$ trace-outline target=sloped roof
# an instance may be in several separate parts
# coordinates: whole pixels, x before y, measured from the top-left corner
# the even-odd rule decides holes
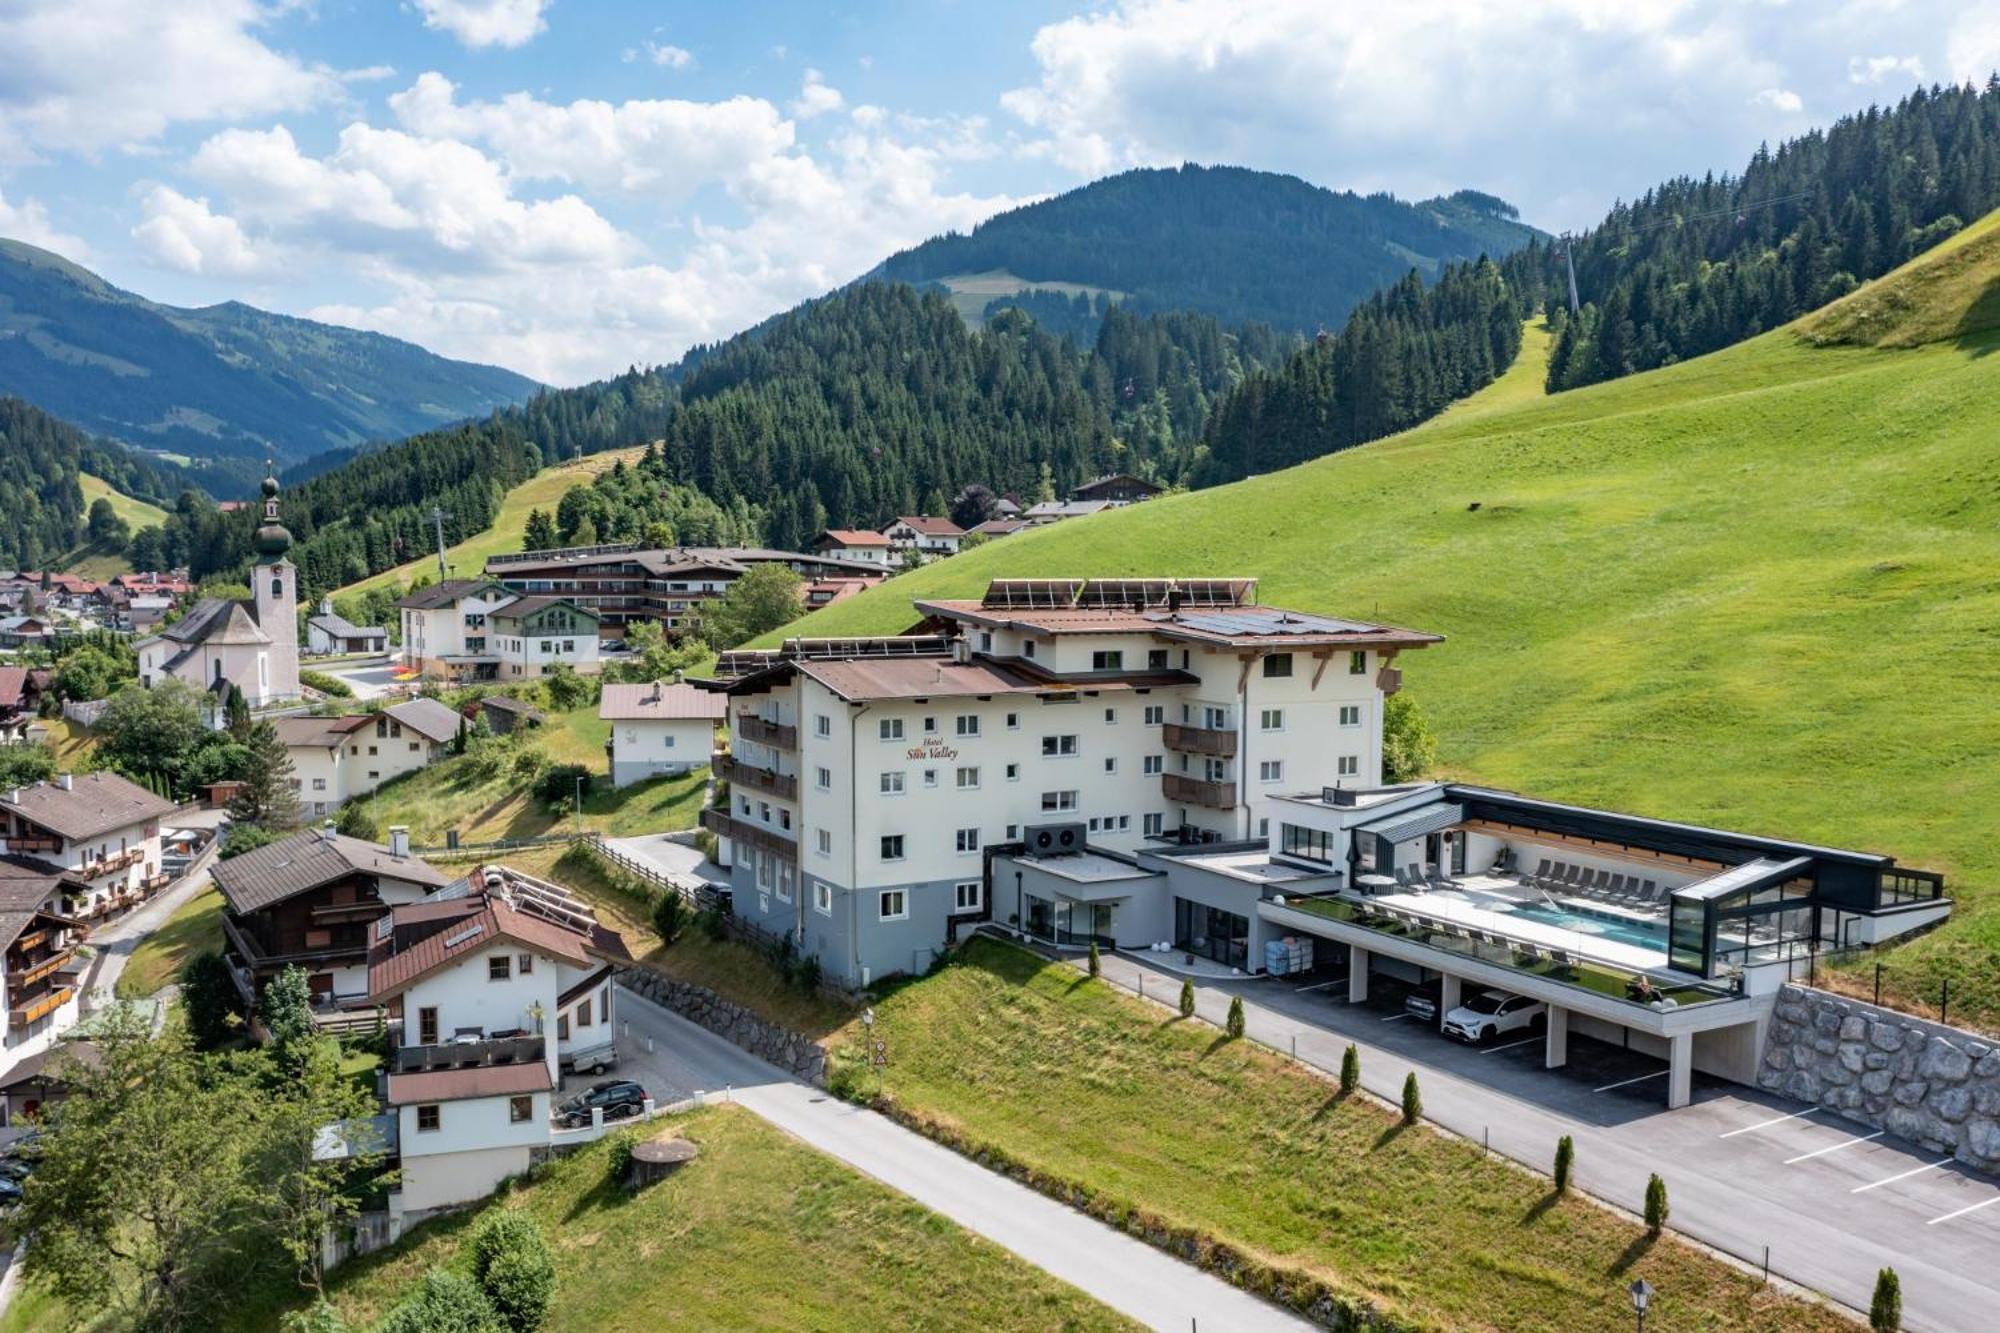
[[[548,1091],[553,1087],[547,1064],[544,1059],[513,1063],[391,1074],[388,1079],[386,1098],[389,1105],[396,1106]]]
[[[565,606],[593,622],[600,619],[597,613],[577,604],[566,597],[553,595],[531,595],[518,597],[495,608],[489,614],[491,619],[522,620],[542,610],[559,605]]]
[[[15,666],[0,666],[0,708],[11,708],[20,706],[23,693],[29,679],[27,668]]]
[[[478,891],[459,898],[433,899],[394,908],[387,920],[376,925],[369,960],[369,998],[379,1003],[398,994],[426,975],[478,952],[499,939],[546,954],[577,968],[591,968],[593,958],[617,964],[631,962],[621,935],[591,920],[571,926],[516,905],[503,894]],[[484,867],[473,876],[475,884],[486,874]]]
[[[68,789],[60,785],[60,780],[39,783],[0,798],[0,809],[10,810],[26,821],[70,839],[83,839],[156,819],[174,810],[174,803],[111,771],[70,776]]]
[[[160,629],[160,637],[182,644],[207,644],[219,646],[244,645],[269,645],[274,641],[258,624],[250,604],[238,601],[204,597],[196,602],[187,614],[173,624]]]
[[[403,725],[434,741],[442,743],[455,739],[463,718],[457,711],[435,699],[418,697],[391,706],[383,711]]]
[[[888,538],[881,533],[865,530],[828,529],[815,540],[815,545],[833,545],[855,547],[879,547],[888,545]]]
[[[963,530],[947,517],[917,516],[898,516],[891,526],[906,525],[916,532],[927,536],[957,536],[963,534]]]
[[[369,714],[330,717],[300,716],[284,716],[271,719],[271,723],[281,742],[289,747],[329,749],[337,748],[350,734],[370,721]]]
[[[308,624],[336,637],[387,637],[387,629],[377,626],[358,626],[337,613],[323,612],[309,618]]]
[[[232,910],[240,914],[256,911],[356,873],[382,876],[432,888],[443,887],[449,879],[416,856],[396,857],[385,846],[342,835],[306,830],[238,856],[217,862],[211,874]]]
[[[409,592],[394,603],[398,608],[417,609],[437,609],[451,605],[465,596],[484,590],[499,590],[499,585],[490,579],[449,579]]]
[[[727,714],[727,702],[723,697],[687,684],[635,683],[608,683],[601,688],[600,719],[615,721],[636,720],[688,720],[719,719]]]
[[[45,906],[70,876],[60,867],[33,857],[16,854],[0,854],[0,949],[11,946],[38,916],[55,914],[46,912]]]

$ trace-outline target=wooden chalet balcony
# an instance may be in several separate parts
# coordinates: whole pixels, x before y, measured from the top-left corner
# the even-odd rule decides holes
[[[285,952],[267,950],[254,936],[225,914],[223,920],[225,939],[239,960],[251,969],[264,970],[279,968],[292,963],[303,964],[365,959],[368,951],[367,943],[340,944],[332,943]]]
[[[1237,788],[1234,782],[1212,782],[1170,773],[1163,775],[1164,794],[1168,800],[1218,809],[1232,809],[1237,803]]]
[[[795,751],[798,747],[796,726],[773,723],[750,714],[738,714],[733,721],[735,734],[747,740],[783,749]]]
[[[62,848],[62,839],[43,835],[7,835],[6,842],[7,850],[12,853],[42,854],[60,852]]]
[[[797,800],[798,780],[796,776],[783,774],[723,755],[714,762],[714,771],[717,777],[733,784],[753,788],[789,800]]]
[[[1215,729],[1168,723],[1163,726],[1163,742],[1169,749],[1211,757],[1232,757],[1237,753],[1238,737],[1234,730]]]
[[[392,1060],[392,1072],[400,1074],[540,1062],[546,1059],[545,1036],[514,1036],[467,1041],[397,1047]]]
[[[141,881],[141,888],[148,893],[158,892],[172,882],[172,876],[163,870],[144,877]]]
[[[76,987],[72,984],[62,984],[51,988],[38,995],[23,998],[22,1002],[10,1008],[8,1014],[10,1027],[23,1026],[34,1022],[54,1012],[76,994]]]
[[[797,843],[775,831],[734,818],[727,811],[709,808],[701,811],[701,823],[703,827],[735,843],[756,848],[797,864]]]
[[[85,879],[93,879],[120,872],[144,860],[144,848],[133,848],[120,853],[83,863],[76,872]]]
[[[68,946],[42,959],[27,959],[9,958],[5,977],[9,993],[16,994],[58,971],[74,958],[75,946]]]
[[[31,952],[51,939],[51,931],[47,926],[29,932],[19,937],[12,948],[16,951],[23,954]]]

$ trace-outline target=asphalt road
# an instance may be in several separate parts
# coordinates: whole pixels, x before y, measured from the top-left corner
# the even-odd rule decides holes
[[[130,957],[142,940],[160,928],[182,906],[205,890],[210,884],[210,861],[125,917],[91,932],[89,939],[98,956],[84,1003],[85,1010],[95,1010],[113,1002],[116,983]]]
[[[1359,1048],[1364,1088],[1393,1102],[1410,1070],[1418,1072],[1427,1119],[1540,1171],[1550,1170],[1555,1143],[1565,1132],[1575,1139],[1577,1184],[1587,1192],[1637,1213],[1649,1174],[1659,1173],[1668,1184],[1674,1229],[1758,1267],[1768,1245],[1771,1274],[1865,1312],[1879,1268],[1895,1267],[1901,1277],[1907,1330],[1991,1331],[2000,1294],[2000,1182],[1866,1127],[1734,1084],[1696,1074],[1693,1104],[1676,1111],[1664,1108],[1666,1064],[1658,1059],[1571,1034],[1567,1068],[1546,1070],[1542,1037],[1512,1033],[1484,1048],[1464,1047],[1400,1012],[1400,994],[1376,977],[1370,1004],[1348,1005],[1345,984],[1307,978],[1301,985],[1273,977],[1196,983],[1198,1014],[1222,1024],[1232,994],[1244,998],[1247,1036],[1334,1073],[1348,1041]],[[1103,976],[1133,990],[1144,972],[1147,995],[1172,1003],[1182,980],[1120,953],[1102,958]]]
[[[719,1091],[793,1136],[880,1181],[1149,1327],[1183,1333],[1192,1328],[1233,1333],[1308,1329],[1304,1322],[1053,1200],[984,1169],[875,1113],[854,1107],[806,1085],[693,1024],[620,989],[621,1075],[638,1079],[658,1103]]]
[[[369,700],[400,692],[403,686],[393,678],[394,659],[386,656],[365,659],[328,663],[305,660],[301,664],[304,669],[315,670],[344,681],[352,689],[357,700]]]

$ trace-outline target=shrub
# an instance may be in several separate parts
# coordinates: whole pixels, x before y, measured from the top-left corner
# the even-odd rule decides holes
[[[1417,1076],[1414,1070],[1407,1074],[1402,1088],[1401,1105],[1402,1124],[1407,1125],[1415,1125],[1422,1116],[1422,1102]]]
[[[298,1049],[315,1035],[308,976],[303,969],[295,965],[288,965],[266,984],[259,1002],[258,1017],[273,1045],[283,1050]]]
[[[1565,1134],[1559,1138],[1556,1150],[1554,1165],[1554,1186],[1557,1193],[1566,1193],[1571,1183],[1574,1159],[1574,1146],[1572,1136]]]
[[[541,780],[547,770],[548,764],[547,756],[540,750],[531,746],[521,746],[515,752],[509,766],[513,775],[527,783],[533,784]],[[574,780],[572,776],[569,788],[548,802],[552,804],[572,799],[575,795]],[[586,782],[584,790],[588,793],[590,783]]]
[[[1089,945],[1088,958],[1088,974],[1094,978],[1101,976],[1101,958],[1098,944],[1094,941]]]
[[[433,1268],[425,1273],[416,1290],[392,1311],[378,1327],[377,1333],[491,1333],[500,1326],[498,1315],[482,1289],[473,1279],[449,1270]]]
[[[350,802],[342,806],[336,818],[336,830],[344,835],[371,842],[380,841],[380,830],[378,824],[361,804]]]
[[[572,763],[548,766],[534,782],[533,790],[537,798],[546,805],[553,806],[577,796],[579,791],[586,799],[590,793],[593,775],[584,765]],[[522,753],[539,756],[537,752],[529,750]]]
[[[1645,1191],[1644,1218],[1648,1233],[1658,1235],[1663,1229],[1669,1217],[1669,1206],[1666,1186],[1659,1174],[1651,1174]]]
[[[1225,1028],[1226,1034],[1233,1039],[1241,1038],[1244,1034],[1245,1022],[1244,1008],[1240,996],[1234,996],[1231,1001],[1227,1016]]]
[[[314,670],[300,670],[299,677],[301,684],[332,698],[353,698],[352,688],[344,681],[327,673]]]
[[[809,995],[815,993],[820,987],[823,976],[823,968],[820,958],[815,954],[802,959],[795,970],[794,979],[802,991]]]
[[[669,889],[662,893],[653,910],[652,923],[655,930],[660,936],[663,945],[671,945],[680,935],[687,923],[686,905],[679,892]]]
[[[1358,1050],[1355,1044],[1349,1043],[1343,1052],[1339,1076],[1339,1086],[1342,1094],[1351,1095],[1358,1089],[1360,1068]]]
[[[276,840],[274,834],[262,826],[254,823],[232,823],[228,826],[218,858],[226,860],[266,845]]]
[[[556,1284],[553,1257],[537,1223],[529,1214],[515,1208],[490,1211],[477,1226],[472,1243],[474,1276],[492,1307],[510,1333],[533,1333],[544,1321]]]
[[[712,942],[720,942],[728,936],[728,924],[725,915],[717,908],[711,908],[701,912],[696,920],[706,938]]]
[[[1195,990],[1190,980],[1184,980],[1179,995],[1179,1013],[1184,1018],[1190,1018],[1194,1016],[1196,1007],[1196,995]]]
[[[1899,1276],[1893,1268],[1886,1267],[1879,1270],[1871,1304],[1869,1322],[1872,1333],[1895,1333],[1902,1328],[1902,1307]]]
[[[242,1013],[241,997],[227,963],[218,951],[208,950],[194,956],[183,967],[180,979],[182,1008],[190,1036],[196,1046],[204,1050],[212,1050],[231,1040]]]
[[[336,1309],[321,1299],[306,1310],[288,1312],[284,1317],[280,1326],[284,1333],[349,1333],[350,1326]]]

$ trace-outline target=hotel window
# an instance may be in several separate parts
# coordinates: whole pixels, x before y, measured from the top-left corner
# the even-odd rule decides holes
[[[831,720],[829,716],[824,714],[815,714],[815,734],[820,737],[831,737]]]
[[[1147,813],[1143,820],[1143,832],[1146,837],[1159,837],[1163,834],[1164,815],[1160,813]]]
[[[1148,669],[1161,670],[1169,668],[1169,650],[1163,649],[1151,649],[1148,653]]]
[[[792,826],[792,816],[789,810],[781,809],[779,812],[779,822],[781,829],[790,830]]]
[[[818,829],[816,833],[816,849],[819,855],[827,856],[832,854],[832,841],[830,829]]]
[[[439,1019],[437,1007],[431,1006],[419,1008],[418,1015],[419,1045],[438,1045],[439,1035]]]
[[[515,1096],[510,1098],[509,1107],[510,1122],[516,1124],[530,1122],[533,1114],[533,1100],[531,1096]]]
[[[878,898],[878,918],[885,921],[907,919],[908,912],[906,891],[899,889],[880,891]]]
[[[1008,712],[1005,717],[1005,725],[1008,730],[1018,730],[1020,727],[1020,720],[1018,712]]]
[[[1018,781],[1020,776],[1020,767],[1018,763],[1010,763],[1005,766],[1005,776],[1008,781]]]
[[[980,834],[978,828],[962,828],[956,831],[956,851],[961,854],[968,854],[975,853],[979,850],[980,842]]]
[[[821,790],[830,790],[831,784],[831,773],[829,768],[822,766],[816,768],[816,787]]]
[[[975,912],[981,909],[983,898],[983,887],[980,881],[970,881],[956,884],[954,888],[954,909],[958,912]]]
[[[771,808],[768,802],[759,802],[759,816],[761,821],[767,824],[771,821]]]
[[[824,882],[814,881],[814,907],[817,912],[824,915],[832,915],[832,889]]]
[[[922,730],[925,735],[936,734],[939,730],[937,719],[935,716],[926,716],[923,720],[923,725]]]
[[[976,715],[958,715],[955,720],[955,732],[958,737],[965,738],[977,738],[981,732],[981,721],[980,716]]]
[[[885,835],[880,838],[880,859],[887,861],[901,861],[904,856],[904,835]]]
[[[1338,758],[1338,775],[1343,776],[1357,776],[1359,772],[1359,757],[1354,755],[1343,755]]]
[[[1104,720],[1107,725],[1115,725],[1117,720],[1115,708],[1107,707],[1104,711]]]
[[[880,720],[878,728],[879,736],[882,741],[898,742],[904,740],[904,720],[899,718],[886,718]]]
[[[1349,673],[1355,675],[1362,675],[1366,673],[1367,667],[1367,654],[1365,650],[1355,650],[1350,653]]]
[[[1203,771],[1204,779],[1211,783],[1222,783],[1228,781],[1228,765],[1226,761],[1218,758],[1206,758],[1203,763]]]
[[[1269,817],[1261,817],[1258,822],[1257,837],[1261,840],[1267,840],[1269,832]]]
[[[1282,761],[1274,760],[1261,761],[1259,768],[1259,780],[1266,783],[1274,783],[1282,780],[1283,765]]]
[[[1149,755],[1143,757],[1143,773],[1148,776],[1159,775],[1164,772],[1164,755]]]
[[[1076,790],[1061,790],[1041,793],[1040,807],[1043,812],[1075,811],[1078,805],[1078,794]]]
[[[1293,659],[1290,653],[1273,653],[1263,659],[1262,675],[1267,678],[1287,678],[1292,675]]]
[[[1143,718],[1144,724],[1148,726],[1158,726],[1163,724],[1165,709],[1163,705],[1148,705],[1144,707]]]
[[[957,790],[977,790],[980,786],[980,769],[975,766],[964,766],[956,769],[955,777]]]
[[[502,954],[489,957],[489,981],[507,981],[511,975],[511,960],[509,956]]]
[[[1098,671],[1117,671],[1123,669],[1123,650],[1098,650],[1092,654],[1092,669]]]
[[[879,793],[885,795],[901,795],[905,790],[905,773],[901,771],[884,771],[879,776]]]
[[[1044,757],[1073,757],[1079,752],[1078,739],[1076,734],[1048,735],[1042,738],[1041,748]]]
[[[1330,863],[1332,835],[1324,830],[1284,823],[1281,827],[1281,850],[1284,854],[1324,863]]]
[[[1338,717],[1339,725],[1346,727],[1360,726],[1362,719],[1360,705],[1343,705],[1339,707]]]
[[[1106,757],[1103,762],[1103,771],[1107,774],[1115,774],[1117,771],[1117,759],[1114,757]]]
[[[781,863],[778,869],[776,896],[781,903],[790,904],[793,900],[793,868],[789,865]]]
[[[436,1104],[426,1104],[416,1107],[416,1127],[421,1132],[432,1132],[440,1129],[440,1106]]]
[[[1261,710],[1261,729],[1268,732],[1284,730],[1284,709],[1268,708]]]
[[[1229,728],[1227,711],[1219,706],[1205,706],[1204,715],[1204,725],[1207,730],[1224,730]]]
[[[752,810],[751,804],[747,797],[739,797],[740,812],[743,816],[747,817],[751,814]]]
[[[937,768],[928,768],[923,771],[923,783],[926,788],[937,788],[939,779]]]

